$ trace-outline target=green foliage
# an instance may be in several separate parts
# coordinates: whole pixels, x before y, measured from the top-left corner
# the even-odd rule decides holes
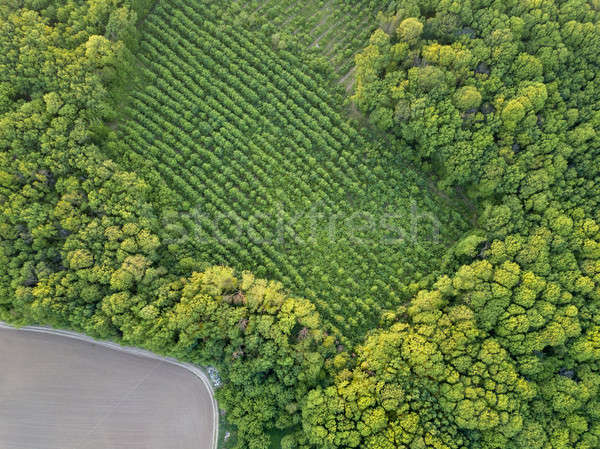
[[[225,8],[222,3],[212,0],[205,2],[204,12],[211,7],[211,14],[239,30],[252,30],[264,35],[274,49],[293,51],[297,54],[310,56],[306,64],[320,73],[334,75],[339,79],[349,75],[354,63],[354,55],[366,44],[370,35],[377,27],[377,12],[392,10],[395,6],[396,0],[329,0],[312,0],[299,2],[295,0],[236,0],[228,2]],[[394,23],[387,26],[392,28]]]
[[[447,254],[446,261],[463,263],[452,276],[440,277],[433,290],[420,291],[406,306],[398,309],[395,324],[372,334],[358,350],[358,361],[351,370],[339,371],[332,397],[321,405],[314,401],[319,390],[309,394],[305,409],[305,430],[318,447],[418,447],[519,448],[598,447],[596,400],[600,380],[597,362],[597,313],[599,302],[598,251],[598,180],[595,132],[598,87],[587,74],[598,70],[598,58],[572,40],[572,33],[589,41],[588,49],[598,47],[598,12],[579,2],[577,7],[560,2],[534,4],[454,5],[416,0],[403,5],[395,17],[402,23],[423,23],[422,37],[411,40],[409,50],[395,51],[407,39],[375,32],[369,46],[357,57],[357,88],[353,98],[362,110],[378,120],[382,106],[399,112],[384,128],[397,135],[397,152],[410,152],[423,167],[432,166],[440,176],[439,187],[449,190],[458,186],[479,203],[478,227]],[[386,410],[387,424],[374,434],[360,432],[360,415],[343,414],[357,400],[344,394],[346,387],[366,377],[373,380],[368,407],[382,407],[381,387],[391,385],[395,391],[426,392],[435,414],[427,415],[410,395],[398,393],[392,410]],[[354,440],[337,439],[337,428],[354,429],[361,436]],[[408,433],[401,420],[414,416],[420,421]],[[435,437],[425,434],[432,427]],[[388,314],[385,322],[395,322]],[[454,321],[457,314],[465,321]]]
[[[464,86],[457,90],[455,94],[455,103],[457,108],[462,111],[476,109],[480,106],[482,101],[482,97],[479,91],[475,87],[471,86]]]
[[[396,31],[399,39],[408,43],[415,42],[421,35],[423,31],[423,25],[417,18],[411,17],[403,20],[399,25]]]
[[[434,6],[428,2],[416,0],[404,3],[394,17],[400,29],[417,30],[419,22],[423,24],[423,33],[411,32],[409,47],[404,36],[380,30],[374,33],[369,45],[357,57],[357,84],[354,99],[358,107],[398,137],[397,151],[406,154],[408,147],[415,160],[435,168],[440,175],[440,187],[447,189],[457,186],[468,188],[471,195],[485,198],[500,197],[524,190],[539,209],[548,201],[585,209],[595,215],[598,189],[583,189],[573,196],[565,185],[574,185],[565,160],[589,161],[596,154],[592,129],[597,117],[594,111],[595,85],[590,77],[596,62],[587,50],[573,43],[572,35],[590,40],[586,48],[594,47],[596,13],[576,14],[572,8],[553,2],[537,5],[497,5],[487,7],[464,4],[451,6],[444,2]],[[588,184],[595,186],[598,171],[589,167],[583,176]],[[555,148],[552,164],[542,167],[536,165],[541,157],[550,153]],[[554,195],[538,195],[539,190],[548,188],[563,183],[563,189],[553,188]],[[394,111],[393,122],[381,120],[383,108]]]

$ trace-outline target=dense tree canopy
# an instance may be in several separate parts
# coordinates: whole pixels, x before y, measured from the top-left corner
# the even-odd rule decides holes
[[[390,21],[398,25],[390,33],[375,31],[367,48],[357,58],[357,88],[353,99],[378,127],[397,136],[397,149],[438,174],[441,189],[461,188],[477,201],[480,213],[476,230],[453,248],[455,275],[441,277],[431,290],[421,291],[412,301],[389,316],[390,327],[374,332],[358,350],[358,361],[337,374],[335,385],[309,393],[304,411],[304,424],[311,441],[319,447],[420,448],[588,448],[600,446],[600,425],[597,412],[600,379],[594,341],[597,336],[597,310],[600,299],[597,166],[597,73],[598,11],[588,2],[442,2],[406,1]]]

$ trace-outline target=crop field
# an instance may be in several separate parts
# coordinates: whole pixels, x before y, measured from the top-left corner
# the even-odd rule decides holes
[[[129,166],[144,167],[149,177],[167,182],[180,214],[166,219],[165,229],[175,235],[172,244],[208,263],[232,266],[239,270],[250,269],[259,276],[280,280],[288,290],[313,301],[332,328],[347,336],[358,336],[379,320],[382,310],[396,306],[407,299],[432,273],[435,261],[468,225],[453,204],[431,192],[428,182],[381,142],[377,143],[348,122],[341,107],[331,99],[328,82],[306,68],[297,55],[274,48],[264,35],[241,26],[236,27],[219,19],[223,13],[216,5],[184,0],[171,0],[159,3],[144,22],[144,33],[138,58],[145,81],[130,97],[126,120],[121,127],[122,140],[134,151],[127,155]],[[275,8],[272,1],[263,7]]]
[[[115,449],[145,449],[184,448],[213,449],[214,433],[218,424],[212,391],[200,379],[184,368],[136,351],[129,352],[117,345],[110,347],[79,335],[65,334],[46,329],[15,330],[0,324],[0,355],[4,363],[0,393],[3,406],[0,412],[0,447],[16,449],[55,449],[74,448],[101,449],[108,447]]]

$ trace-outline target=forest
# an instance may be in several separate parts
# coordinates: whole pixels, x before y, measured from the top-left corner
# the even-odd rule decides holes
[[[40,324],[78,331],[217,369],[223,382],[216,395],[231,437],[222,447],[241,449],[600,449],[600,136],[600,3],[594,0],[400,0],[219,1],[213,0],[5,0],[0,9],[0,320],[17,325]]]

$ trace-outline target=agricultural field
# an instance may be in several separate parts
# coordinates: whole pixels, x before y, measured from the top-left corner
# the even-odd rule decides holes
[[[382,311],[399,305],[431,280],[440,257],[467,227],[464,211],[458,210],[455,203],[432,192],[429,181],[413,169],[381,139],[376,140],[349,122],[341,105],[332,99],[330,82],[306,67],[298,56],[275,47],[263,33],[232,25],[223,19],[220,4],[173,0],[159,3],[145,20],[138,58],[143,77],[139,88],[132,90],[120,132],[130,151],[123,156],[130,167],[144,168],[149,179],[165,180],[178,211],[164,219],[164,229],[172,233],[171,244],[181,252],[212,264],[222,264],[282,282],[290,291],[313,301],[331,327],[341,335],[357,337],[379,321]],[[262,5],[274,14],[274,2]]]
[[[81,335],[41,328],[13,329],[0,323],[0,355],[4,362],[0,395],[3,405],[0,415],[0,444],[3,448],[24,449],[34,447],[40,449],[58,449],[82,447],[89,449],[163,449],[167,447],[182,448],[216,449],[217,406],[208,380],[202,381],[202,373],[155,358],[144,352],[99,342]]]

